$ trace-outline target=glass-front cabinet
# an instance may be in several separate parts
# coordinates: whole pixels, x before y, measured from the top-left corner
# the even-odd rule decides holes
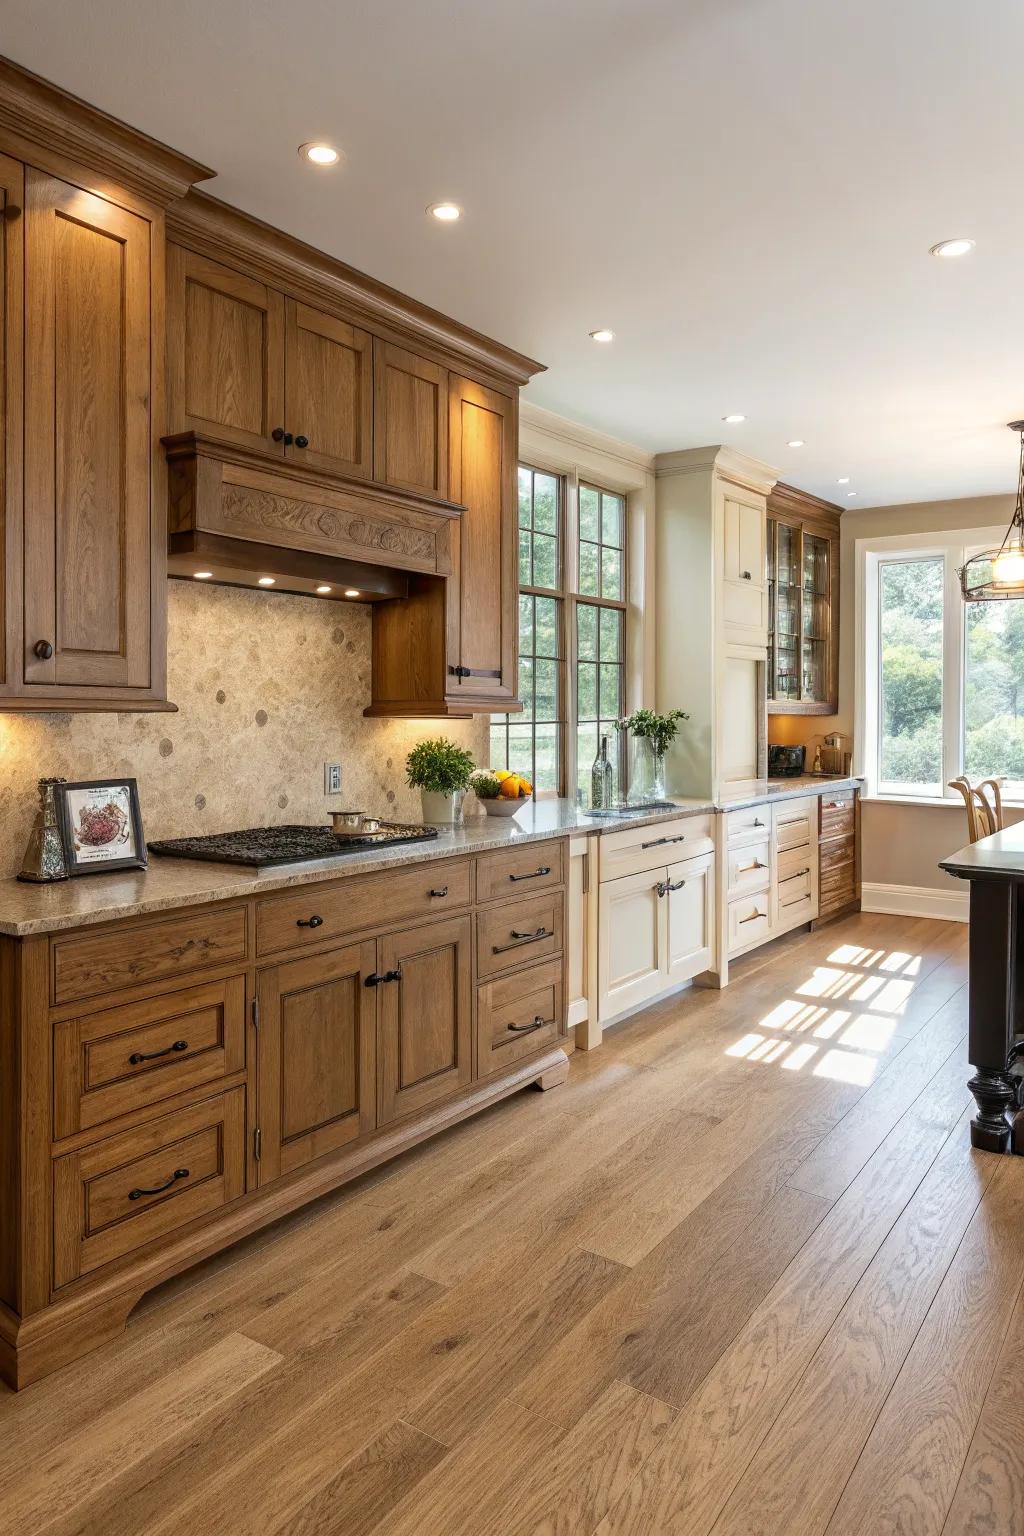
[[[837,686],[839,509],[787,486],[777,486],[768,499],[767,547],[769,610],[768,639],[768,707],[770,713],[832,714],[837,710]]]

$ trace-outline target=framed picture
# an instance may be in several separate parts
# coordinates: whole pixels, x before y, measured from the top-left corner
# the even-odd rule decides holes
[[[70,876],[132,868],[145,868],[148,862],[136,780],[132,778],[59,783],[55,785],[56,810],[67,871]]]

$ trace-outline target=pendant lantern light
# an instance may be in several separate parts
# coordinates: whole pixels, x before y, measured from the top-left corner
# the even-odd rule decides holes
[[[1024,598],[1024,419],[1007,423],[1020,437],[1020,457],[1017,492],[1014,513],[1001,546],[978,553],[967,560],[959,573],[962,594],[965,601],[971,602],[1004,600]]]

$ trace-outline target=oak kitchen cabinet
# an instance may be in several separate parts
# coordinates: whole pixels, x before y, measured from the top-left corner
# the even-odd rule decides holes
[[[208,171],[146,140],[126,145],[119,124],[0,62],[0,228],[2,360],[0,399],[4,601],[0,709],[144,709],[165,707],[166,483],[158,441],[163,425],[164,207]]]
[[[0,939],[0,993],[6,1011],[0,1037],[0,1193],[0,1321],[0,1373],[21,1386],[119,1332],[138,1297],[155,1284],[527,1084],[554,1087],[567,1073],[566,838],[553,838],[269,889],[256,879],[234,898]]]
[[[767,692],[769,713],[832,715],[838,708],[838,677],[840,508],[787,485],[777,483],[768,496],[768,649]]]

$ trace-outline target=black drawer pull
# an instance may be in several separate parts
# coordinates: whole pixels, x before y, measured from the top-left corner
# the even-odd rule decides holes
[[[686,883],[685,879],[681,879],[675,882],[667,881],[659,882],[655,888],[659,898],[684,887]]]
[[[533,1032],[548,1025],[553,1024],[554,1020],[545,1020],[539,1016],[535,1016],[533,1022],[529,1024],[519,1025],[510,1023],[507,1026],[508,1031],[516,1033],[526,1033]]]
[[[508,878],[511,882],[515,883],[531,879],[545,876],[551,873],[551,866],[542,866],[530,873],[524,874],[510,874]]]
[[[520,933],[515,930],[511,930],[513,942],[499,946],[492,946],[492,953],[499,954],[518,947],[539,941],[551,935],[546,927],[542,927],[529,934]]]
[[[681,834],[681,835],[661,837],[652,841],[645,842],[641,844],[641,851],[670,844],[678,843],[687,840],[687,834]]]
[[[312,929],[316,929],[323,925],[323,917],[314,914],[307,919],[298,919],[296,925],[298,926]]]
[[[428,895],[432,898],[442,898],[447,896],[450,888],[446,885],[440,888],[432,888],[428,891]]]
[[[176,1182],[189,1177],[189,1168],[180,1168],[175,1170],[170,1179],[161,1185],[153,1188],[137,1188],[130,1191],[128,1195],[129,1200],[134,1201],[145,1196],[155,1195],[164,1192],[172,1187]]]
[[[385,972],[382,978],[383,983],[400,982],[403,978],[401,964],[396,968]]]
[[[180,1053],[188,1050],[188,1042],[184,1040],[177,1040],[166,1048],[150,1053],[134,1052],[129,1058],[129,1064],[134,1065],[168,1056],[173,1053]]]
[[[488,669],[472,668],[461,665],[449,665],[448,670],[450,674],[460,678],[479,677],[498,679],[502,676],[501,669]]]
[[[805,868],[794,872],[787,876],[780,877],[778,884],[788,883],[788,881],[810,875],[810,868]]]
[[[403,979],[401,965],[382,974],[373,972],[365,979],[364,986],[369,987],[376,987],[386,983],[399,982]]]
[[[369,988],[376,987],[382,984],[386,978],[382,975],[374,972],[365,978],[364,985]]]

